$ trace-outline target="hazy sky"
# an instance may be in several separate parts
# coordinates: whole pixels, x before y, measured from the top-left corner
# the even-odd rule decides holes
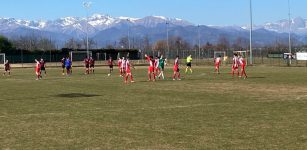
[[[90,14],[98,13],[111,15],[116,17],[121,16],[138,17],[138,18],[151,15],[157,15],[175,18],[181,18],[189,21],[195,24],[216,25],[243,25],[249,23],[249,0],[89,0],[93,3],[91,8],[89,11]],[[87,15],[83,5],[84,0],[0,0],[0,17],[11,17],[19,19],[38,19],[47,20],[59,18],[59,17],[74,16],[83,17]],[[260,24],[288,18],[288,0],[252,0],[253,2],[254,24]],[[292,14],[291,12],[293,18],[299,16],[307,19],[307,0],[290,0]]]

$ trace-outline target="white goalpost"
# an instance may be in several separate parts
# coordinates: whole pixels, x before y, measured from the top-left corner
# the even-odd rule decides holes
[[[0,53],[0,63],[4,65],[6,60],[5,53]]]
[[[227,58],[226,51],[214,51],[214,58],[216,58],[220,56],[222,60],[222,62],[226,62],[227,60]]]
[[[244,59],[245,57],[246,63],[247,65],[248,61],[248,51],[233,51],[234,55],[235,53],[243,57]]]
[[[72,62],[75,61],[83,61],[87,56],[87,51],[72,51],[69,53],[70,57],[70,58]],[[91,57],[92,56],[92,52],[90,50],[89,52],[89,56]]]

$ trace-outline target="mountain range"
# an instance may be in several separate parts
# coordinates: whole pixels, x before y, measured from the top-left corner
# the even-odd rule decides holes
[[[118,42],[120,38],[128,35],[128,29],[131,38],[142,38],[147,35],[152,42],[166,38],[167,25],[168,26],[169,36],[179,36],[186,40],[192,44],[198,43],[198,33],[202,43],[208,42],[216,44],[221,36],[226,37],[230,42],[234,42],[238,38],[249,39],[249,26],[240,25],[230,26],[216,26],[196,25],[186,20],[175,18],[169,18],[161,16],[149,16],[142,18],[120,17],[112,17],[108,15],[95,14],[87,18],[75,17],[67,17],[46,21],[38,21],[24,20],[12,18],[0,18],[0,34],[4,35],[10,38],[15,38],[21,36],[33,35],[54,39],[59,45],[63,45],[69,38],[82,39],[86,36],[87,31],[90,38],[97,41],[98,45],[102,47],[114,42]],[[260,46],[270,45],[277,41],[287,41],[289,28],[289,20],[281,20],[274,22],[269,22],[262,25],[253,25],[253,34],[254,42]],[[307,20],[300,17],[298,17],[291,20],[291,27],[292,37],[299,43],[307,43],[306,39],[307,35]]]

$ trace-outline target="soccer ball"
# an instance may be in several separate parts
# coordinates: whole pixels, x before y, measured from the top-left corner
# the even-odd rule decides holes
[[[108,74],[109,77],[111,74]]]

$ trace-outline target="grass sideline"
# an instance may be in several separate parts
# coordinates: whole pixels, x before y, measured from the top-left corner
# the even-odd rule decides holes
[[[296,68],[259,66],[248,68],[248,79],[231,79],[229,67],[221,69],[223,74],[216,78],[212,72],[212,67],[196,67],[193,74],[184,75],[183,81],[171,81],[168,77],[167,81],[146,82],[146,69],[142,66],[133,71],[136,83],[125,85],[115,69],[115,75],[107,77],[108,70],[104,68],[97,68],[95,75],[84,75],[82,68],[75,68],[72,77],[61,76],[61,69],[47,69],[49,75],[39,82],[35,80],[34,69],[14,69],[10,77],[0,77],[1,90],[0,105],[0,149],[136,149],[307,149],[307,111],[306,107],[307,101],[307,68]],[[169,78],[171,69],[166,70]]]

